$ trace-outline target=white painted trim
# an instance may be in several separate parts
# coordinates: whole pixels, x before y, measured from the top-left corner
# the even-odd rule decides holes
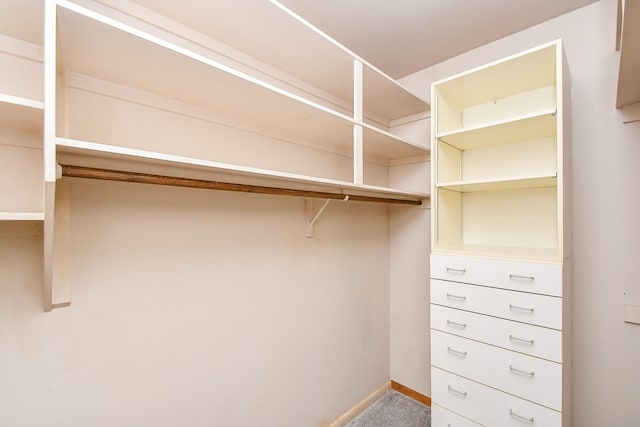
[[[0,102],[10,104],[32,108],[42,110],[44,109],[44,102],[32,99],[19,97],[7,94],[0,93]]]
[[[431,115],[430,110],[425,112],[419,113],[405,117],[393,120],[389,123],[389,127],[393,128],[393,127],[402,125],[422,120],[426,120],[430,119]]]
[[[389,381],[381,386],[350,409],[330,423],[328,427],[343,427],[378,399],[391,389],[391,382]]]
[[[43,62],[43,50],[41,46],[27,42],[23,40],[17,39],[1,34],[0,35],[0,51],[10,55],[37,62]]]
[[[397,159],[392,160],[389,162],[389,166],[399,166],[413,164],[426,162],[430,162],[431,158],[430,153],[420,156],[415,156]]]

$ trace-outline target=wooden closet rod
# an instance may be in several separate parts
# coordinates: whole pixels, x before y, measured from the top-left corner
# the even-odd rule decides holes
[[[348,195],[348,200],[355,201],[388,203],[414,205],[421,205],[422,201],[391,198],[361,196],[357,195],[339,194],[327,192],[300,190],[261,186],[195,179],[113,170],[67,165],[60,165],[63,177],[83,178],[92,179],[161,185],[216,190],[292,196],[307,197],[344,200]]]

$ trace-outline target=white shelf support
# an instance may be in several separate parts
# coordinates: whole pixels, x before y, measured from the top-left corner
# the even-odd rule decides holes
[[[314,225],[329,204],[332,199],[326,199],[324,203],[316,213],[314,213],[314,203],[312,199],[306,199],[306,237],[309,238],[314,237]],[[348,198],[348,196],[345,197]]]
[[[363,166],[364,158],[363,135],[363,129],[361,125],[355,124],[353,131],[353,163],[354,178],[353,182],[356,184],[363,184],[364,180]],[[361,124],[363,120],[363,63],[354,59],[354,77],[353,109],[354,121]]]
[[[43,135],[44,153],[44,234],[43,243],[44,249],[43,306],[45,312],[51,311],[53,298],[53,277],[55,200],[57,171],[55,142],[56,124],[55,106],[56,102],[56,50],[57,28],[56,1],[45,1],[44,30],[44,131]]]

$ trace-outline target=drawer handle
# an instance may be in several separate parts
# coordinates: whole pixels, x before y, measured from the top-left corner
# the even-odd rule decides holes
[[[511,365],[509,366],[510,370],[510,371],[525,375],[532,377],[536,374],[535,373],[534,371],[527,372],[529,371],[525,371],[515,368]]]
[[[534,276],[525,276],[521,275],[509,274],[509,278],[511,279],[520,280],[530,281],[534,281]]]
[[[529,312],[530,313],[534,313],[534,308],[528,308],[520,306],[509,304],[509,308],[512,310],[516,310]]]
[[[450,385],[448,385],[448,389],[449,391],[454,393],[462,397],[466,397],[468,393],[469,392],[464,392],[457,390]]]
[[[510,410],[510,415],[514,417],[527,422],[532,423],[534,422],[534,417],[529,417],[523,416],[515,412],[511,409]]]
[[[448,267],[446,267],[446,271],[451,273],[464,274],[466,273],[466,269],[459,269]]]
[[[510,340],[519,342],[526,343],[532,345],[534,344],[534,340],[526,339],[517,337],[510,334],[509,337]]]
[[[466,323],[460,323],[449,320],[447,320],[447,325],[449,326],[453,326],[459,328],[464,329],[468,326],[467,325]]]
[[[465,352],[454,349],[448,346],[447,347],[448,352],[461,357],[466,357],[467,353],[465,350]]]
[[[466,300],[466,296],[462,296],[448,293],[447,292],[446,297],[449,299],[454,299],[462,301],[464,301]]]

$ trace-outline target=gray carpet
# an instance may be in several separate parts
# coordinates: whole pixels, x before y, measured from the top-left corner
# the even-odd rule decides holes
[[[346,425],[346,427],[429,427],[431,419],[430,408],[427,406],[391,389]]]

